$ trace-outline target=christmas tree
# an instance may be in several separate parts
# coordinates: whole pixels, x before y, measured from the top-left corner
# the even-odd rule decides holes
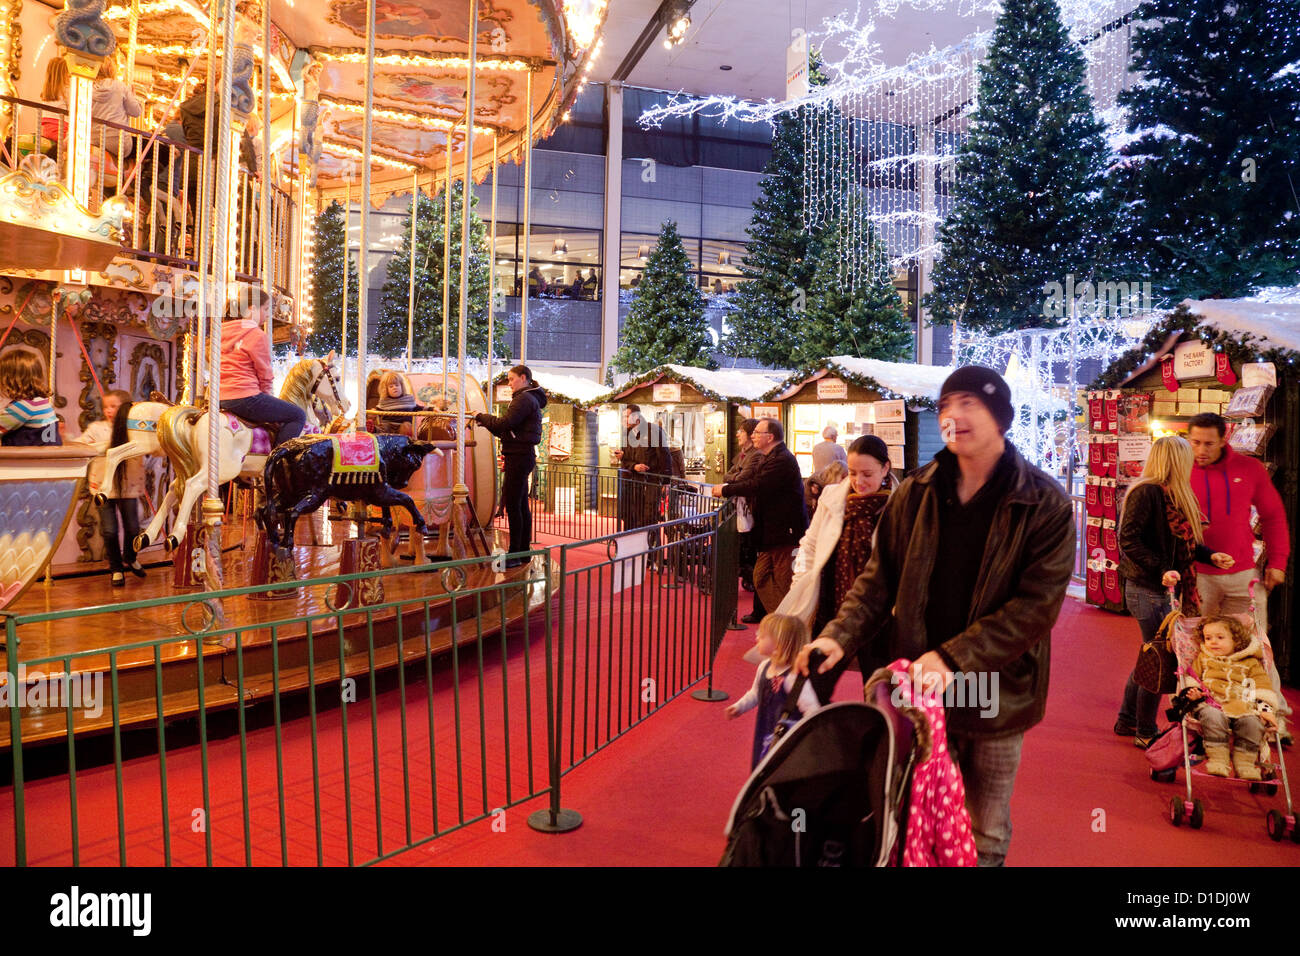
[[[417,216],[416,231],[413,353],[416,358],[442,356],[442,327],[445,195],[431,198],[421,195],[413,206]],[[378,354],[393,358],[405,355],[407,342],[411,252],[409,223],[403,230],[402,247],[389,259],[386,280],[382,288],[378,315],[370,346]],[[489,265],[486,227],[474,210],[478,200],[471,190],[471,252],[469,276],[469,320],[466,331],[466,356],[484,358],[487,354],[487,312],[489,301]],[[451,323],[448,329],[448,354],[453,360],[457,352],[461,260],[462,186],[458,181],[452,188],[450,304]],[[498,356],[508,355],[508,343],[504,328],[498,328],[493,347]]]
[[[344,247],[346,231],[344,206],[335,200],[315,217],[314,263],[312,273],[312,332],[305,342],[305,352],[322,356],[340,348],[343,290]],[[356,325],[359,279],[355,255],[348,260],[348,279],[349,355],[356,354]]]
[[[1296,198],[1300,177],[1300,0],[1249,3],[1236,0],[1157,0],[1141,4],[1134,13],[1131,71],[1142,74],[1142,82],[1117,97],[1128,112],[1128,130],[1135,138],[1124,147],[1109,184],[1116,206],[1124,211],[1119,247],[1125,263],[1151,281],[1155,297],[1167,303],[1187,298],[1239,298],[1269,285],[1290,285],[1300,281],[1300,205]]]
[[[711,345],[703,295],[692,280],[694,269],[680,239],[675,222],[664,222],[659,240],[647,260],[642,279],[635,292],[630,309],[620,334],[620,345],[610,363],[620,371],[635,374],[668,363],[711,368],[710,354]]]
[[[747,233],[750,238],[740,271],[745,280],[738,285],[724,349],[728,355],[751,357],[773,367],[790,367],[799,341],[799,331],[820,252],[819,235],[807,229],[804,220],[805,132],[810,107],[782,114],[776,122],[771,151]],[[837,108],[830,105],[827,117],[819,114],[815,125],[821,133],[831,130],[843,119]],[[814,56],[810,63],[810,84],[822,85],[827,81]]]
[[[795,366],[814,363],[833,355],[852,355],[890,361],[910,359],[913,348],[913,333],[891,275],[884,245],[868,226],[866,254],[860,257],[861,265],[846,255],[843,246],[846,238],[837,219],[823,230],[820,256],[812,279],[807,311],[801,324],[799,340],[790,357]]]
[[[924,300],[935,322],[954,322],[995,333],[1034,324],[1060,324],[1043,316],[1044,286],[1050,282],[1064,283],[1068,274],[1081,281],[1094,277],[1099,252],[1106,246],[1108,218],[1099,198],[1110,153],[1086,85],[1085,60],[1063,25],[1055,0],[1004,0],[986,60],[980,65],[978,99],[969,134],[958,151],[956,185],[952,212],[937,230],[943,255],[933,271],[934,290]]]

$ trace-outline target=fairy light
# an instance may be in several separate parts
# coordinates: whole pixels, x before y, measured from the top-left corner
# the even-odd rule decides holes
[[[323,144],[324,149],[337,157],[361,160],[365,158],[362,150],[335,141],[327,140]],[[371,157],[372,164],[381,165],[404,170],[409,172],[421,168],[413,164],[383,155],[372,150]]]
[[[205,13],[188,0],[152,0],[139,5],[140,18],[157,15],[164,16],[174,13],[183,13],[203,26],[207,27],[207,17]],[[102,17],[106,21],[129,20],[131,13],[130,6],[111,6],[103,12]]]
[[[608,6],[607,0],[564,0],[563,11],[568,33],[573,39],[577,49],[585,49],[591,46],[603,22]]]
[[[436,56],[416,54],[377,53],[374,59],[375,65],[443,69],[467,70],[469,66],[469,58],[462,56]],[[497,71],[520,72],[541,71],[545,61],[533,61],[517,58],[494,58],[489,56],[479,58],[476,62],[476,68],[486,72]],[[346,48],[325,48],[311,51],[320,60],[344,63],[367,63],[366,51],[360,49]]]
[[[440,117],[428,116],[402,110],[377,107],[370,112],[376,119],[385,119],[395,122],[423,126],[427,128],[443,131],[449,130],[458,131],[463,128],[463,124]],[[319,98],[320,104],[362,115],[366,112],[363,104],[322,94]],[[498,132],[491,127],[475,125],[474,134],[495,136]]]

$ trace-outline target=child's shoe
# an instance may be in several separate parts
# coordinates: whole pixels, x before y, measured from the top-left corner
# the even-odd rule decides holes
[[[1227,743],[1212,743],[1206,742],[1204,746],[1206,758],[1205,771],[1211,775],[1226,777],[1230,775],[1229,750]]]
[[[1258,751],[1238,748],[1233,753],[1233,763],[1236,774],[1240,779],[1248,781],[1259,781],[1263,779],[1258,765]]]
[[[125,587],[125,581],[123,572],[113,572],[111,578],[111,586],[115,588]]]
[[[138,560],[137,560],[130,565],[129,564],[129,569],[133,575],[139,578],[146,578],[146,572]]]

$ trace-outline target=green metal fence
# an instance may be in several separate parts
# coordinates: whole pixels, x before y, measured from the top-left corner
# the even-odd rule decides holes
[[[8,741],[9,760],[0,755],[0,816],[12,814],[13,844],[0,839],[0,862],[22,865],[365,865],[390,858],[475,822],[501,818],[521,803],[547,796],[537,828],[565,828],[559,785],[564,774],[702,678],[710,678],[718,620],[730,619],[736,587],[716,588],[720,548],[734,551],[734,518],[729,509],[701,512],[656,526],[532,553],[525,576],[506,580],[481,559],[301,581],[283,603],[265,599],[285,585],[251,587],[79,610],[8,616],[4,621],[9,698],[0,711],[0,740]],[[63,651],[57,638],[73,629],[110,635],[96,650]],[[379,585],[387,592],[377,603],[348,608],[353,593]],[[221,618],[237,601],[245,610],[240,625]]]

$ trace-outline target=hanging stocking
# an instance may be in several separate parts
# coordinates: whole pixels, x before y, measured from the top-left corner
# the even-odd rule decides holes
[[[1106,603],[1104,587],[1103,573],[1100,569],[1102,563],[1091,561],[1087,564],[1086,590],[1088,603],[1098,606],[1102,606]]]
[[[1163,384],[1167,391],[1171,392],[1175,392],[1179,389],[1180,384],[1175,372],[1173,354],[1164,356],[1161,362],[1161,371]]]
[[[1105,455],[1105,473],[1109,478],[1114,478],[1118,477],[1119,462],[1118,455],[1119,446],[1117,437],[1111,436],[1105,441],[1103,446]]]
[[[1086,523],[1086,535],[1087,553],[1090,555],[1097,549],[1101,547],[1101,541],[1102,519],[1095,517],[1088,517]]]
[[[1113,520],[1117,520],[1116,501],[1116,483],[1114,479],[1106,478],[1101,480],[1100,493],[1100,498],[1103,517]]]
[[[1104,430],[1104,416],[1103,393],[1098,391],[1088,391],[1089,421],[1092,432],[1099,432]]]
[[[1123,606],[1123,593],[1118,572],[1118,565],[1112,561],[1106,561],[1103,582],[1104,591],[1106,599],[1110,604]]]
[[[1089,443],[1089,471],[1092,476],[1100,477],[1105,475],[1106,470],[1104,449],[1099,436],[1093,436]]]
[[[1237,383],[1237,375],[1233,372],[1229,358],[1225,353],[1215,353],[1214,357],[1215,363],[1215,374],[1218,381],[1222,384],[1231,386]]]
[[[1102,512],[1101,508],[1100,497],[1099,479],[1093,476],[1089,476],[1086,480],[1085,496],[1086,502],[1086,511],[1087,515],[1100,517]]]
[[[1118,431],[1118,403],[1119,393],[1116,389],[1105,392],[1104,405],[1104,409],[1105,419],[1104,430],[1113,433]]]
[[[1119,550],[1116,525],[1116,522],[1112,520],[1104,520],[1102,524],[1102,542],[1108,558],[1116,560],[1119,558]]]

